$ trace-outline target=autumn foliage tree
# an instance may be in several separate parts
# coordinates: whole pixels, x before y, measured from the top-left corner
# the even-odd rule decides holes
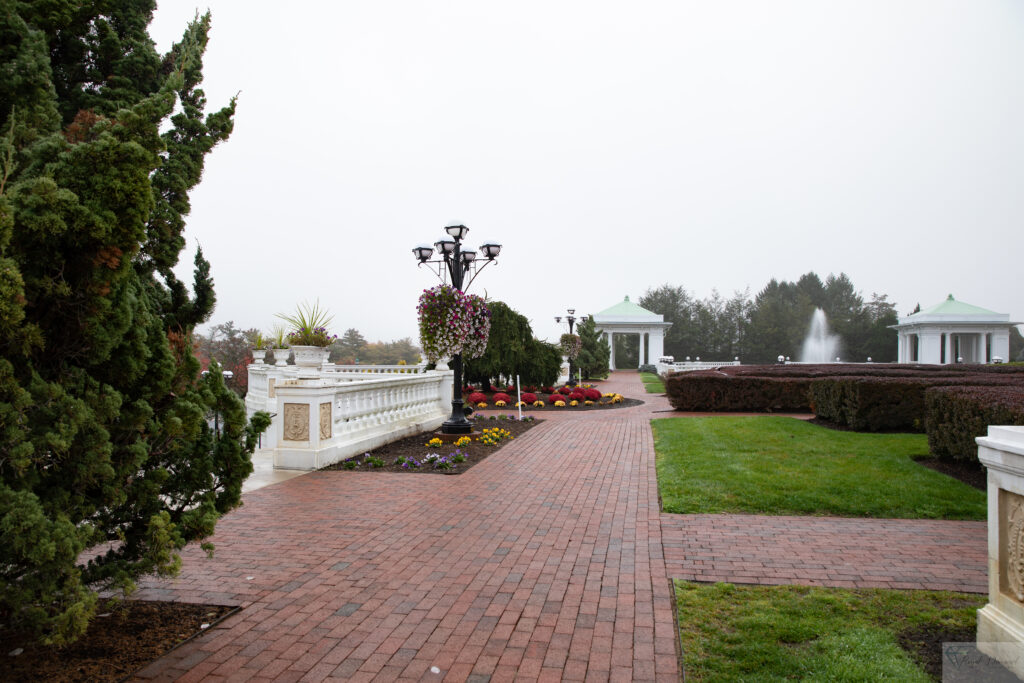
[[[257,435],[268,424],[265,414],[248,421],[242,403],[214,371],[201,380],[192,342],[193,327],[208,318],[214,304],[213,282],[201,251],[196,257],[192,293],[172,272],[184,244],[183,231],[190,191],[200,180],[205,155],[231,133],[235,101],[207,115],[201,68],[211,18],[198,16],[167,54],[158,54],[146,30],[155,7],[153,0],[50,0],[46,2],[0,1],[0,538],[0,619],[36,629],[46,643],[61,644],[80,636],[95,612],[98,590],[130,590],[139,575],[175,573],[181,563],[176,551],[192,540],[210,536],[219,515],[237,505]],[[216,412],[221,433],[212,431]]]

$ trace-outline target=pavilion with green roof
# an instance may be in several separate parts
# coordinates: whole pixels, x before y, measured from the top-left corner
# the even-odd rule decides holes
[[[614,355],[614,338],[616,334],[636,334],[640,336],[639,365],[656,364],[664,352],[664,333],[673,323],[664,321],[663,315],[656,314],[630,301],[627,295],[624,300],[594,315],[593,320],[597,331],[605,335],[612,350],[610,357],[610,370],[617,370]]]
[[[958,362],[969,363],[999,362],[1008,360],[1009,352],[1010,327],[1021,323],[1010,322],[1008,314],[1002,314],[956,300],[951,293],[944,301],[900,319],[897,325],[891,326],[898,331],[898,363],[950,364]]]

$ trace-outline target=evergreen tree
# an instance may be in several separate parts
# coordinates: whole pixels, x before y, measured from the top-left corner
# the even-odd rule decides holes
[[[576,329],[581,340],[581,349],[576,363],[585,378],[599,379],[608,376],[611,350],[607,340],[597,330],[593,319],[590,315],[586,321],[579,324]]]
[[[97,606],[97,590],[130,590],[136,578],[146,573],[173,574],[181,563],[176,551],[189,541],[211,535],[218,516],[238,504],[258,433],[270,422],[264,414],[247,423],[243,403],[223,384],[218,365],[202,380],[192,349],[192,330],[209,316],[214,304],[213,283],[201,252],[196,255],[193,294],[171,273],[184,244],[182,234],[190,190],[200,181],[205,154],[231,133],[234,102],[208,115],[199,83],[210,18],[198,16],[167,55],[159,56],[146,30],[156,3],[54,0],[35,3],[0,0],[0,295],[0,536],[0,611],[19,624],[35,628],[46,642],[61,644],[81,635]],[[211,429],[215,412],[222,432]]]
[[[368,362],[361,355],[367,344],[366,340],[356,328],[348,328],[340,338],[331,345],[331,362],[349,364],[354,363],[356,359],[360,359],[364,362]]]
[[[557,346],[534,339],[528,319],[501,301],[487,302],[491,312],[491,327],[486,350],[480,357],[464,360],[464,375],[466,383],[487,384],[502,381],[513,381],[518,374],[523,384],[552,384],[557,380],[561,362],[561,352]]]

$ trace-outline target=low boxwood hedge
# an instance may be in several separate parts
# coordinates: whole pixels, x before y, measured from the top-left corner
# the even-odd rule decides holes
[[[671,374],[665,382],[666,393],[671,404],[676,410],[698,412],[805,412],[809,410],[808,389],[812,380],[805,378],[782,377],[732,376],[713,370]]]
[[[925,392],[926,412],[926,429],[930,451],[935,457],[958,460],[977,460],[977,450],[976,437],[986,435],[988,425],[1024,425],[1024,386],[947,386],[931,388]]]

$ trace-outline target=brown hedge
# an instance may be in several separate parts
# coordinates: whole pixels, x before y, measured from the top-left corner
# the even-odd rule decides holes
[[[931,388],[925,392],[926,410],[926,428],[930,450],[936,457],[958,460],[977,460],[976,437],[986,435],[988,425],[1024,425],[1024,386],[947,386]]]
[[[808,389],[812,380],[806,378],[741,376],[732,376],[712,370],[671,374],[666,381],[666,391],[669,401],[676,410],[699,412],[809,412]]]

